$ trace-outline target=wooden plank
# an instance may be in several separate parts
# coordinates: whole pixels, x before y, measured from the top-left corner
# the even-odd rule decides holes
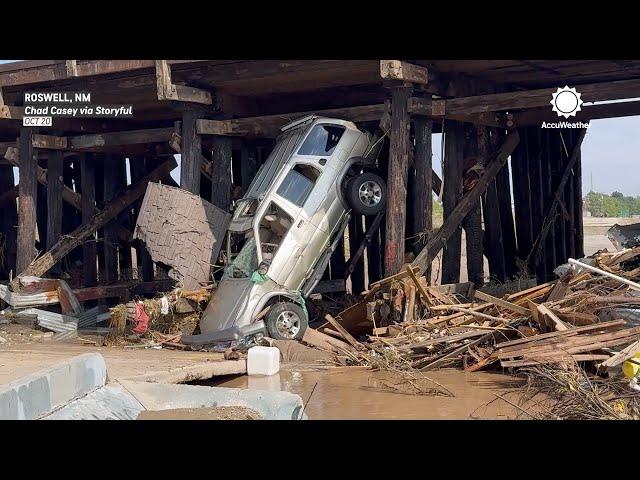
[[[359,350],[363,348],[362,344],[355,339],[338,321],[329,314],[325,314],[325,318],[342,336],[350,345]]]
[[[640,339],[625,348],[619,352],[612,356],[601,364],[601,366],[606,368],[618,366],[627,360],[634,357],[640,350]]]
[[[63,314],[69,314],[76,315],[82,313],[84,310],[76,296],[72,290],[69,286],[65,280],[59,280],[57,290],[57,292],[61,308]]]
[[[322,350],[330,351],[336,353],[341,353],[353,351],[353,347],[347,343],[311,328],[307,328],[301,340],[304,343],[306,343]]]
[[[554,326],[555,330],[560,331],[564,331],[569,329],[548,307],[543,304],[540,305],[538,305],[537,309],[540,315],[551,321]]]
[[[392,275],[400,271],[404,262],[407,191],[407,182],[409,158],[409,138],[410,132],[409,115],[407,109],[407,101],[411,94],[411,89],[404,87],[394,87],[391,92],[392,98],[391,106],[392,110],[387,185],[386,223],[385,238],[385,254],[384,261],[385,275]]]
[[[114,218],[124,209],[145,193],[148,182],[160,180],[178,165],[173,158],[166,161],[110,203],[99,213],[94,216],[91,221],[65,236],[50,250],[32,262],[26,269],[22,270],[20,275],[12,282],[12,286],[17,287],[19,276],[41,276],[45,273],[63,257],[85,241],[91,234]]]
[[[508,341],[497,344],[495,347],[501,349],[526,343],[542,341],[551,338],[577,335],[580,333],[596,330],[605,330],[621,326],[626,324],[625,320],[613,320],[583,327],[572,328],[564,331],[556,331]]]
[[[429,82],[428,68],[398,60],[380,60],[380,75],[383,80],[393,80],[404,81],[426,86]]]
[[[530,312],[527,308],[520,306],[508,301],[504,300],[498,298],[483,292],[476,290],[474,293],[474,297],[479,300],[494,304],[501,307],[523,315],[529,316]]]
[[[494,179],[498,172],[503,166],[519,142],[519,137],[517,132],[513,132],[507,138],[495,157],[486,168],[484,173],[473,188],[462,198],[449,217],[445,221],[438,233],[434,236],[416,258],[412,264],[422,270],[435,256],[441,248],[446,245],[449,239],[458,228],[460,224],[473,205],[478,202],[480,196],[486,189],[489,183]]]
[[[37,194],[37,160],[34,154],[32,143],[33,130],[29,128],[21,128],[19,141],[20,149],[20,171],[18,210],[18,225],[16,270],[23,271],[31,263],[35,255],[36,212]]]

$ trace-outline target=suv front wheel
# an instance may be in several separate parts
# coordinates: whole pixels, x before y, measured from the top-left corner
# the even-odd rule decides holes
[[[277,340],[286,340],[301,339],[308,325],[306,314],[302,307],[292,302],[284,302],[276,304],[271,308],[266,317],[266,326],[270,337]]]
[[[346,188],[346,197],[350,207],[358,214],[369,216],[376,215],[385,207],[387,198],[386,182],[378,175],[371,172],[366,172],[355,176],[348,181]]]

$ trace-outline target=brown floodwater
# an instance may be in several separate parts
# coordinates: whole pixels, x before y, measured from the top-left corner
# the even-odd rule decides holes
[[[300,395],[306,405],[305,412],[311,419],[531,419],[528,415],[510,403],[517,404],[524,383],[520,378],[500,373],[486,372],[467,373],[458,369],[443,369],[425,373],[426,379],[413,379],[408,384],[403,377],[385,372],[377,372],[357,367],[320,367],[287,364],[283,366],[279,374],[271,376],[242,376],[215,380],[216,386],[276,391],[286,391]],[[415,391],[426,392],[416,396]]]

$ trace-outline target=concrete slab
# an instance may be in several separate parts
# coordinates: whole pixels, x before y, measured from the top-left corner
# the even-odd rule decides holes
[[[167,371],[204,363],[225,361],[222,353],[193,352],[164,349],[159,350],[149,349],[124,349],[120,347],[98,347],[91,345],[62,342],[54,343],[39,343],[0,345],[0,385],[7,383],[82,354],[89,353],[100,353],[106,362],[110,380],[115,380],[120,378],[146,374],[156,371]]]
[[[69,402],[105,385],[107,376],[106,364],[100,354],[84,354],[9,383],[0,387],[0,419],[20,420],[25,419],[35,419]]]

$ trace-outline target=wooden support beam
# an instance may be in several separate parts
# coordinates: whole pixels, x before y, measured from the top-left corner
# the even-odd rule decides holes
[[[507,275],[505,263],[505,254],[503,240],[501,214],[498,199],[496,180],[489,184],[485,193],[481,196],[481,200],[485,234],[485,239],[484,250],[488,260],[490,276],[490,279],[505,282],[507,279]],[[491,151],[490,142],[490,133],[488,127],[482,127],[478,129],[478,156],[482,164],[486,165],[489,160]]]
[[[500,150],[497,152],[496,156],[489,164],[476,184],[460,201],[438,232],[429,242],[414,261],[412,265],[419,268],[424,271],[426,266],[443,247],[454,232],[459,226],[466,215],[478,201],[481,195],[486,189],[488,185],[495,177],[515,148],[519,141],[519,136],[517,132],[512,132],[506,139]]]
[[[465,232],[466,260],[467,275],[469,281],[473,282],[476,288],[480,288],[484,282],[483,234],[481,208],[481,203],[477,202],[471,209],[462,222]],[[477,126],[467,123],[465,124],[465,142],[463,158],[463,196],[469,189],[469,175],[473,175],[470,170],[478,164],[478,149]]]
[[[63,184],[62,191],[62,199],[70,205],[80,212],[82,212],[82,199],[81,194],[77,193],[67,186]],[[19,156],[19,149],[14,147],[9,147],[5,155],[5,159],[11,164],[17,167],[20,167]],[[37,176],[37,180],[41,185],[48,186],[48,179],[47,170],[39,166],[36,167]],[[119,227],[117,231],[119,238],[124,241],[131,241],[132,233],[121,227]],[[99,209],[95,208],[91,215],[99,213]]]
[[[546,212],[539,235],[534,243],[529,259],[533,259],[534,263],[538,263],[540,254],[547,235],[552,224],[558,207],[560,198],[564,191],[567,182],[573,173],[573,169],[579,159],[579,154],[581,149],[581,145],[585,137],[587,130],[581,129],[575,144],[567,162],[561,179],[557,187],[553,196],[553,200]]]
[[[413,83],[421,85],[427,85],[429,82],[429,76],[428,69],[425,67],[398,60],[380,60],[380,75],[383,80],[396,80]]]
[[[96,180],[95,169],[95,164],[89,153],[82,153],[80,159],[81,174],[82,206],[82,224],[84,225],[90,222],[96,209],[95,204],[95,184]],[[83,286],[90,287],[97,285],[97,249],[95,232],[89,235],[87,241],[83,242]]]
[[[201,154],[201,173],[210,181],[212,177],[213,166],[211,161]],[[181,154],[182,149],[181,142],[182,144],[182,139],[180,134],[174,132],[169,143],[170,146],[176,153]]]
[[[211,203],[225,211],[230,211],[231,205],[231,190],[232,186],[231,177],[232,145],[231,139],[227,137],[215,137],[213,141],[212,150],[212,164],[213,168],[211,177],[212,181],[212,188]]]
[[[130,241],[118,241],[117,236],[118,228],[124,227],[128,231],[134,230],[131,224],[131,217],[132,207],[130,206],[119,214],[113,222],[115,225],[115,235],[118,245],[118,275],[121,280],[131,279],[133,274],[132,255]],[[114,167],[117,173],[116,180],[116,191],[120,192],[126,189],[127,185],[127,157],[124,155],[119,155],[116,159]]]
[[[225,120],[210,120],[202,119],[197,121],[197,132],[202,135],[252,136],[274,138],[281,134],[281,127],[290,122],[303,117],[314,114],[334,118],[338,118],[355,122],[379,121],[387,109],[384,104],[373,105],[291,113]]]
[[[541,107],[548,107],[553,94],[557,91],[557,87],[533,90],[509,92],[474,96],[434,101],[434,109],[439,108],[443,115],[464,114],[469,114]],[[575,87],[582,94],[581,99],[586,102],[591,102],[640,97],[640,80],[634,79],[581,85]]]
[[[116,228],[117,224],[114,218],[104,225],[102,243],[104,254],[104,269],[102,281],[106,283],[112,283],[118,280],[118,245],[116,233]],[[119,176],[119,167],[114,163],[120,158],[114,158],[112,154],[107,154],[104,163],[104,171],[102,177],[103,182],[104,202],[107,203],[111,201],[115,198],[120,187]]]
[[[500,215],[503,250],[506,274],[508,278],[512,278],[516,276],[518,272],[516,260],[516,241],[511,191],[511,177],[508,164],[505,164],[499,172],[495,181],[497,198]],[[505,129],[489,128],[489,145],[491,155],[498,150],[504,139],[505,134]]]
[[[136,242],[136,246],[138,269],[138,278],[141,278],[145,281],[151,281],[154,277],[154,270],[153,261],[146,247],[139,242]],[[130,165],[131,179],[132,183],[135,183],[145,176],[148,170],[147,159],[141,156],[134,157],[129,157]],[[136,200],[133,205],[134,209],[134,221],[136,220],[139,214],[142,202],[142,200]]]
[[[30,264],[35,256],[36,211],[37,195],[37,160],[34,154],[32,143],[33,130],[29,128],[21,128],[19,140],[20,150],[20,170],[18,216],[17,259],[16,270],[23,271]]]
[[[462,196],[463,182],[463,173],[464,123],[455,122],[446,122],[444,138],[445,146],[445,155],[443,169],[444,190],[443,195],[443,211],[445,225],[451,217]],[[442,259],[442,283],[458,283],[460,278],[461,244],[462,221],[468,212],[465,212],[447,240]]]
[[[47,164],[47,182],[46,186],[47,208],[47,237],[46,248],[49,249],[58,241],[62,233],[62,220],[63,202],[62,193],[64,185],[63,182],[63,167],[64,159],[61,151],[51,151]]]
[[[9,165],[0,165],[0,232],[4,238],[3,239],[4,246],[2,260],[0,263],[0,274],[1,278],[8,278],[11,271],[15,273],[18,218],[16,200],[18,196],[19,187],[14,185],[15,181],[13,167]]]
[[[26,276],[42,276],[54,265],[75,248],[79,246],[97,230],[102,227],[144,194],[148,183],[158,181],[171,172],[178,165],[173,158],[166,161],[107,205],[101,212],[93,216],[92,220],[65,236],[50,250],[29,264],[12,283],[14,292],[19,285],[19,277]]]
[[[432,120],[418,116],[413,119],[415,136],[414,158],[415,175],[414,179],[413,198],[410,206],[414,211],[413,219],[414,223],[413,229],[416,235],[422,235],[414,240],[413,252],[417,255],[424,247],[433,227],[432,220],[433,203],[432,148]],[[425,274],[430,279],[428,270]]]
[[[202,89],[181,85],[177,85],[172,83],[170,66],[166,60],[155,60],[157,91],[157,96],[158,100],[168,100],[203,104],[207,105],[211,105],[213,101],[211,93]]]
[[[200,176],[202,156],[201,138],[196,129],[196,113],[191,110],[185,110],[182,116],[182,133],[181,146],[182,150],[181,157],[181,170],[180,187],[199,196],[200,192]]]
[[[388,187],[384,263],[386,276],[392,275],[400,271],[404,262],[404,256],[407,192],[407,183],[410,143],[409,145],[410,126],[407,102],[411,94],[411,89],[403,86],[391,88],[391,121],[390,144],[387,187]]]

